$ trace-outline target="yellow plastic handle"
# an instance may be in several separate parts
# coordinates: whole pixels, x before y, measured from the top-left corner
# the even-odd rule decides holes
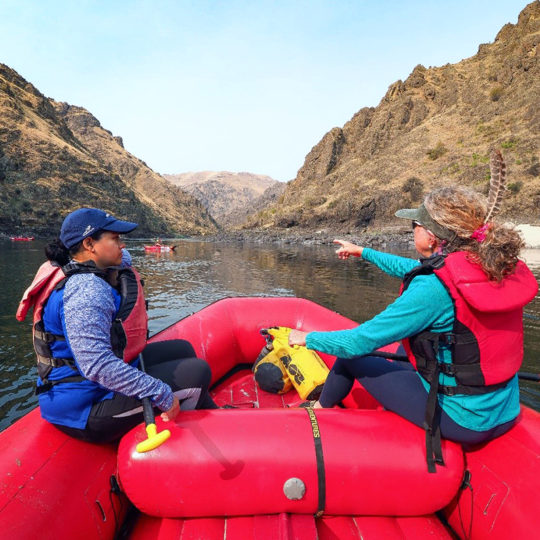
[[[268,333],[274,337],[274,340],[277,340],[286,343],[288,342],[288,336],[291,331],[291,329],[287,327],[279,327],[277,328],[272,328],[268,329]]]
[[[292,329],[287,327],[280,327],[276,328],[269,328],[268,333],[274,337],[274,341],[282,346],[289,347],[294,350],[298,350],[302,347],[298,345],[289,346],[288,341],[288,337]]]
[[[170,431],[166,429],[159,433],[157,433],[157,429],[155,424],[151,423],[146,426],[146,430],[148,438],[145,440],[137,444],[136,449],[137,453],[142,453],[147,452],[154,449],[158,447],[166,441],[170,437],[171,433]]]

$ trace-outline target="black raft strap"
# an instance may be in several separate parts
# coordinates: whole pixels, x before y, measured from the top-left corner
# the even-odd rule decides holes
[[[318,486],[318,507],[315,516],[316,518],[322,516],[324,512],[326,503],[326,489],[325,470],[323,452],[319,426],[314,410],[310,407],[305,407],[308,414],[313,434],[317,466]]]

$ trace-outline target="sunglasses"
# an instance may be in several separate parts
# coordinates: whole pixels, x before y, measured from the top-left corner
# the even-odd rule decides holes
[[[422,226],[419,222],[415,221],[412,221],[412,227],[413,231],[417,226]]]

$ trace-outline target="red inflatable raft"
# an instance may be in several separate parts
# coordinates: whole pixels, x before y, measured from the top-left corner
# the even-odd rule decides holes
[[[10,237],[11,241],[15,241],[24,242],[33,241],[34,239],[34,237]]]
[[[538,494],[540,471],[540,414],[524,407],[517,425],[503,437],[467,452],[447,441],[442,444],[446,465],[433,474],[426,473],[424,431],[382,408],[357,384],[345,402],[348,409],[312,410],[285,407],[300,401],[294,390],[284,395],[267,394],[256,387],[249,366],[265,343],[258,329],[275,324],[308,330],[348,328],[356,323],[311,302],[294,298],[236,298],[219,301],[154,336],[153,341],[180,338],[191,340],[198,353],[212,365],[215,399],[219,404],[234,403],[240,409],[182,412],[175,424],[165,426],[158,418],[158,431],[168,426],[173,435],[160,448],[138,455],[134,446],[146,437],[141,425],[124,437],[118,447],[83,443],[67,437],[40,419],[38,411],[33,411],[0,434],[0,529],[6,538],[113,538],[122,524],[132,526],[123,536],[138,539],[294,539],[305,540],[405,538],[423,539],[536,537],[540,504]],[[137,516],[126,519],[128,499],[141,511]],[[329,365],[335,359],[321,355]]]
[[[154,245],[145,245],[144,248],[145,252],[152,252],[159,253],[170,252],[174,251],[174,250],[176,246]]]

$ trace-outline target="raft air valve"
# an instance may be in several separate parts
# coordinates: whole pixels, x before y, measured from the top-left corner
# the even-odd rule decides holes
[[[302,499],[306,491],[304,482],[298,478],[292,477],[287,480],[284,484],[283,489],[284,495],[290,500],[298,500]]]

